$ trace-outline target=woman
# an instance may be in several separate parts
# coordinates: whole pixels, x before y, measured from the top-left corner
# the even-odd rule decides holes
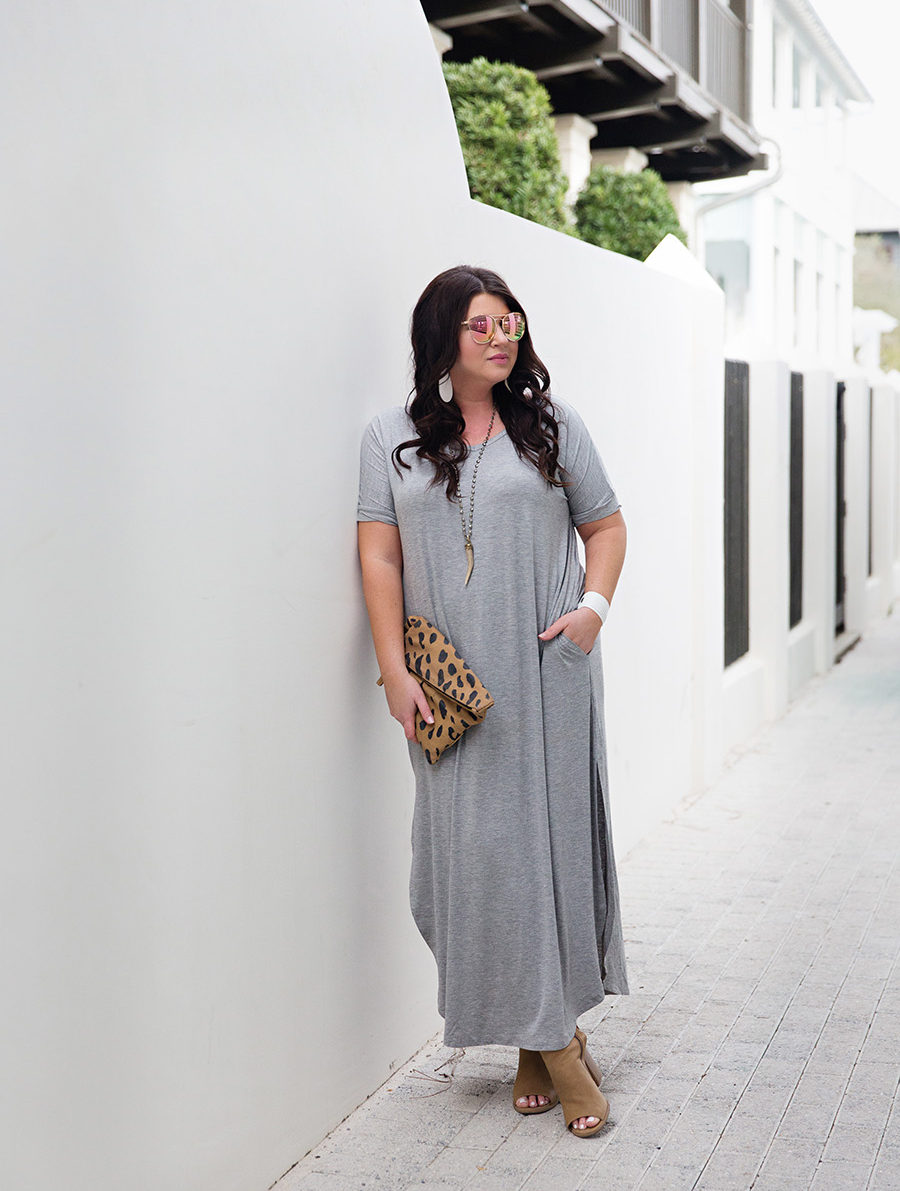
[[[358,522],[364,593],[390,713],[404,727],[416,779],[410,896],[413,918],[436,958],[445,1045],[456,1047],[493,1043],[520,1047],[513,1099],[517,1112],[544,1112],[561,1099],[567,1124],[578,1137],[597,1133],[609,1110],[576,1018],[611,993],[628,993],[607,791],[602,666],[597,638],[623,564],[625,524],[600,457],[577,413],[562,401],[549,399],[549,374],[534,350],[522,306],[498,274],[462,265],[437,276],[422,293],[412,316],[414,387],[411,403],[374,417],[363,435]],[[445,634],[495,700],[484,719],[430,765],[415,738],[415,717],[433,720],[421,688],[404,665],[404,616],[420,614]],[[578,559],[576,528],[585,545],[586,572]]]

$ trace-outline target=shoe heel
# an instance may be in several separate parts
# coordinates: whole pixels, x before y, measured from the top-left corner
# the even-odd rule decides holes
[[[589,1052],[587,1046],[587,1036],[580,1028],[576,1027],[575,1034],[581,1044],[581,1052],[585,1063],[591,1076],[598,1088],[601,1086],[602,1074],[597,1064]]]
[[[584,1062],[592,1078],[597,1086],[600,1087],[602,1076],[601,1072],[595,1060],[585,1048],[583,1052],[583,1056]]]

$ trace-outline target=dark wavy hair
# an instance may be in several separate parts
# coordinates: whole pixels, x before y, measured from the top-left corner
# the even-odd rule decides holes
[[[411,330],[414,385],[407,406],[418,436],[398,445],[392,453],[394,469],[411,468],[401,457],[403,451],[414,448],[418,456],[433,462],[435,473],[432,483],[445,483],[448,499],[453,499],[459,479],[459,468],[470,450],[463,439],[464,417],[455,402],[444,403],[439,396],[438,383],[454,364],[458,354],[460,324],[464,321],[472,298],[483,293],[502,300],[510,310],[526,314],[526,330],[518,345],[517,359],[507,382],[493,385],[495,406],[520,457],[527,459],[550,484],[561,485],[559,461],[558,424],[549,394],[550,376],[533,347],[525,309],[500,276],[488,269],[459,265],[437,275],[424,290],[412,313]]]

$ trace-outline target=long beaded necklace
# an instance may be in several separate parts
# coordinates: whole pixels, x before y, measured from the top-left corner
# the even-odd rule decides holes
[[[467,571],[464,585],[468,585],[474,568],[474,549],[471,538],[474,514],[474,501],[478,467],[490,436],[496,415],[496,406],[494,406],[488,429],[476,460],[473,473],[469,504],[468,529],[463,506],[459,482],[457,479],[456,498],[459,506],[467,563]]]

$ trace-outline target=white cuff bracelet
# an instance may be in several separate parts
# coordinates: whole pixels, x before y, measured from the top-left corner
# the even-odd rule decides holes
[[[610,605],[606,598],[599,593],[592,591],[586,591],[583,596],[578,606],[580,608],[585,607],[589,608],[599,616],[603,625],[606,622],[609,612]]]

